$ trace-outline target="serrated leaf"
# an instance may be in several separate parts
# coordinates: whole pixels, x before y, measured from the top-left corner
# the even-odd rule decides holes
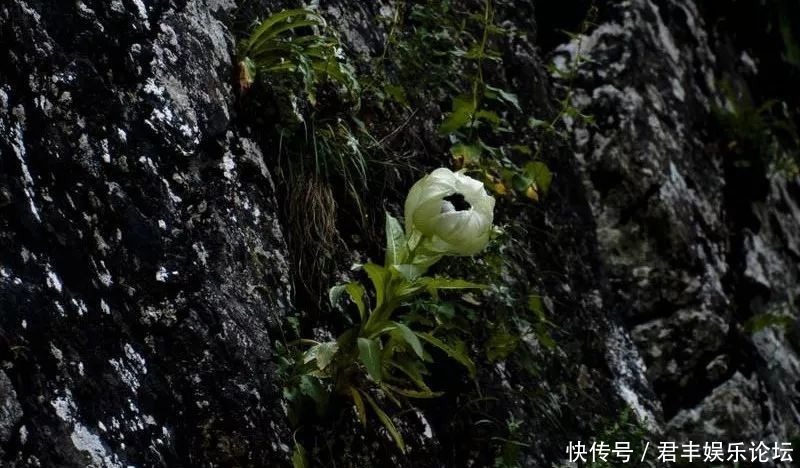
[[[456,346],[451,346],[438,338],[428,333],[416,333],[418,337],[443,351],[450,357],[466,367],[471,377],[475,378],[476,368],[474,362],[468,357],[464,351]]]
[[[369,394],[361,392],[386,429],[394,440],[401,452],[405,453],[405,445],[402,436],[399,432],[391,419],[372,398]]]
[[[414,352],[422,359],[424,353],[422,345],[415,333],[409,328],[405,325],[398,322],[394,322],[395,327],[399,332],[405,342],[409,344]]]
[[[404,231],[397,219],[386,213],[385,226],[386,243],[385,264],[387,268],[393,265],[398,265],[406,261],[407,251]]]
[[[382,369],[380,347],[376,341],[368,338],[359,337],[357,341],[359,352],[359,359],[365,366],[369,374],[376,382],[380,382],[382,379]]]

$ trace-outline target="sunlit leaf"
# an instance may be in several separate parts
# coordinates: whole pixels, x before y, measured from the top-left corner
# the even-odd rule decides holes
[[[407,251],[404,231],[397,219],[386,213],[385,224],[386,243],[385,264],[387,268],[393,265],[403,264],[407,255]]]
[[[318,349],[316,353],[316,363],[319,370],[324,370],[330,363],[338,350],[338,343],[335,341],[331,341],[329,342],[325,342],[315,346]]]

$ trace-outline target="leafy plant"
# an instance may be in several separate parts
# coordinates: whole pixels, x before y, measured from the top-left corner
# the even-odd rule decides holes
[[[400,407],[405,399],[433,398],[440,395],[426,384],[427,365],[433,359],[425,347],[437,349],[465,367],[472,377],[476,373],[475,365],[469,356],[465,342],[440,334],[434,319],[410,315],[398,318],[398,310],[425,294],[435,299],[441,291],[481,289],[485,286],[458,279],[426,276],[427,270],[444,256],[475,250],[474,242],[463,244],[442,244],[441,235],[449,228],[432,225],[437,231],[419,230],[412,220],[422,222],[414,213],[414,202],[408,202],[406,214],[408,230],[404,230],[396,219],[387,214],[385,223],[386,247],[384,265],[369,263],[360,266],[372,286],[372,296],[360,282],[355,281],[336,286],[330,290],[330,301],[334,305],[347,296],[358,312],[358,323],[334,340],[322,342],[302,339],[298,344],[311,345],[298,356],[294,382],[299,391],[323,406],[330,393],[351,400],[361,423],[366,427],[369,409],[376,416],[401,451],[406,450],[402,435],[380,402],[378,394]],[[412,188],[408,199],[419,201],[422,207],[437,203],[447,207],[450,203],[441,192],[425,192],[438,180],[425,178]],[[459,187],[460,176],[453,174],[453,191]],[[491,217],[488,224],[477,228],[483,230],[491,228]],[[465,217],[474,215],[464,212]]]
[[[517,96],[499,85],[486,82],[485,76],[495,76],[502,63],[502,55],[497,47],[500,41],[513,38],[517,33],[513,28],[497,25],[492,0],[484,0],[482,11],[466,10],[461,3],[446,0],[430,0],[417,3],[398,2],[389,26],[390,34],[377,68],[382,80],[371,85],[374,92],[404,106],[424,105],[433,98],[448,109],[437,132],[450,141],[450,154],[454,168],[465,170],[497,195],[511,197],[517,195],[536,200],[548,190],[552,175],[544,162],[533,156],[531,148],[522,144],[493,144],[503,135],[515,132],[512,116],[522,114],[522,109]],[[385,73],[385,67],[395,73]],[[528,160],[520,165],[518,160]]]
[[[239,43],[239,83],[241,91],[247,91],[259,75],[266,77],[278,74],[299,74],[302,78],[308,98],[314,102],[317,84],[326,78],[339,83],[349,90],[355,91],[359,88],[351,67],[344,62],[340,44],[328,31],[324,18],[310,9],[301,8],[282,11],[268,17],[255,28],[249,37]]]
[[[755,162],[771,165],[773,170],[779,171],[791,178],[800,174],[800,134],[785,103],[775,100],[769,100],[759,105],[755,105],[747,94],[742,91],[737,93],[730,81],[722,81],[721,86],[727,100],[727,107],[714,108],[714,115],[723,132],[727,148],[734,158],[735,166],[746,167]]]

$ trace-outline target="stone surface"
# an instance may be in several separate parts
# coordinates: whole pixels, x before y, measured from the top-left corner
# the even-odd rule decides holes
[[[188,0],[83,0],[72,2],[7,0],[0,7],[0,310],[0,465],[12,467],[289,466],[294,435],[285,414],[274,349],[299,303],[314,302],[294,289],[298,267],[291,261],[276,183],[275,148],[265,145],[259,128],[241,114],[233,86],[234,26],[286,5],[278,1]],[[554,116],[554,101],[568,84],[548,74],[547,62],[564,69],[578,53],[587,57],[574,83],[573,105],[595,118],[592,126],[568,119],[571,144],[548,144],[545,159],[555,174],[552,191],[539,205],[498,203],[498,222],[510,228],[498,274],[501,297],[543,296],[557,346],[551,350],[530,332],[522,338],[519,351],[502,363],[480,360],[476,386],[460,371],[440,364],[431,383],[446,395],[403,414],[398,424],[410,448],[402,458],[381,430],[363,430],[351,412],[319,423],[322,466],[495,466],[502,437],[519,442],[521,466],[548,467],[562,463],[567,441],[593,438],[627,406],[650,431],[675,440],[788,441],[800,432],[800,330],[796,321],[800,291],[800,183],[759,164],[744,171],[731,163],[709,118],[727,100],[719,84],[726,78],[745,88],[771,61],[758,55],[746,61],[710,9],[692,0],[633,0],[603,2],[596,24],[586,35],[560,46],[556,28],[575,30],[587,11],[582,1],[565,2],[561,11],[536,1],[498,2],[501,18],[531,32],[504,45],[504,65],[493,79],[518,93],[526,118]],[[341,0],[319,3],[354,55],[379,53],[387,32],[377,17],[386,4]],[[419,171],[447,163],[447,152],[433,130],[442,111],[433,104],[400,137],[420,144],[412,162]],[[792,326],[749,330],[747,321],[764,312],[792,317]],[[406,185],[398,184],[375,198],[374,212],[401,207]],[[377,247],[351,241],[346,259],[374,257]],[[492,312],[504,304],[486,302],[487,322],[473,326],[477,342],[485,341]],[[339,317],[321,317],[318,333],[326,334]]]
[[[595,127],[575,126],[575,144],[597,225],[597,236],[619,310],[644,361],[646,371],[664,411],[666,429],[675,437],[788,441],[798,432],[797,389],[792,387],[798,382],[796,338],[787,331],[773,328],[753,333],[745,326],[748,319],[762,313],[779,313],[797,317],[799,283],[795,233],[800,231],[797,181],[759,166],[733,170],[731,157],[710,144],[717,136],[709,122],[713,108],[728,105],[720,84],[730,79],[745,87],[746,83],[726,57],[727,36],[712,28],[714,20],[694,2],[637,0],[616,3],[606,10],[607,19],[582,40],[582,53],[591,60],[580,69],[575,104],[597,118]],[[555,54],[574,56],[578,40],[559,48]]]
[[[230,109],[234,102],[229,82],[232,36],[220,20],[234,5],[215,2],[6,2],[0,9],[3,50],[3,108],[0,114],[0,186],[8,198],[0,210],[0,326],[5,367],[23,414],[4,414],[3,426],[12,431],[3,466],[115,466],[262,465],[268,460],[288,460],[287,431],[273,375],[270,339],[267,330],[289,305],[288,267],[268,173],[259,169],[261,150],[230,126]],[[268,292],[256,288],[269,283]]]

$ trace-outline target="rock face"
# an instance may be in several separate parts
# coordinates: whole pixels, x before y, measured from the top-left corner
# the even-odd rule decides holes
[[[2,442],[3,466],[198,466],[202,463],[231,466],[285,459],[289,440],[272,368],[268,322],[278,320],[289,305],[288,267],[268,174],[259,149],[230,126],[230,109],[234,101],[229,83],[232,37],[217,18],[234,5],[207,3],[82,2],[66,4],[19,1],[2,6],[3,65],[0,187],[5,197],[2,209],[0,305],[4,368]],[[266,293],[255,286],[270,284]]]
[[[6,0],[0,8],[0,294],[0,465],[12,467],[289,466],[294,440],[285,412],[273,347],[298,298],[274,181],[274,154],[240,116],[233,86],[234,24],[288,6],[269,1],[183,0],[46,1]],[[759,85],[762,74],[783,73],[769,56],[751,58],[733,31],[717,26],[719,13],[690,0],[630,0],[602,4],[596,25],[584,36],[552,49],[546,15],[573,27],[586,13],[585,1],[566,2],[562,12],[533,1],[500,3],[502,16],[532,34],[506,45],[503,75],[526,111],[552,115],[554,98],[569,84],[548,75],[546,61],[562,66],[577,54],[586,56],[573,83],[573,105],[595,118],[593,126],[569,121],[570,145],[554,145],[546,161],[556,175],[550,195],[536,206],[513,204],[499,208],[498,219],[508,224],[511,239],[500,275],[510,294],[540,293],[555,324],[555,350],[527,337],[508,361],[479,365],[477,395],[469,379],[443,371],[436,381],[447,395],[418,406],[418,416],[402,420],[410,454],[401,457],[377,429],[364,431],[353,418],[338,422],[337,438],[314,460],[324,466],[496,466],[497,436],[518,441],[520,466],[551,466],[562,463],[568,441],[594,438],[625,407],[663,440],[788,441],[800,433],[800,329],[793,319],[788,327],[750,328],[753,317],[770,313],[796,318],[800,299],[800,182],[761,163],[743,169],[731,160],[719,129],[710,123],[715,109],[731,106],[721,83],[726,80],[740,89]],[[377,18],[383,5],[346,0],[319,3],[356,54],[379,51],[386,31]],[[419,169],[445,164],[444,155],[416,155]],[[405,194],[399,187],[374,204],[399,206]]]
[[[581,69],[575,102],[589,114],[600,116],[595,127],[575,129],[576,148],[597,226],[597,237],[603,259],[608,269],[611,292],[646,366],[648,378],[660,400],[668,433],[677,438],[736,440],[790,440],[798,430],[797,383],[800,378],[796,342],[791,334],[771,328],[750,333],[744,323],[759,313],[797,314],[800,289],[796,236],[800,229],[796,180],[758,165],[738,170],[729,155],[712,143],[720,137],[708,123],[713,109],[730,106],[723,88],[729,79],[744,87],[747,80],[740,74],[746,54],[730,63],[727,37],[707,27],[715,18],[703,15],[693,2],[636,1],[607,8],[608,20],[583,40],[584,53],[592,60]]]

